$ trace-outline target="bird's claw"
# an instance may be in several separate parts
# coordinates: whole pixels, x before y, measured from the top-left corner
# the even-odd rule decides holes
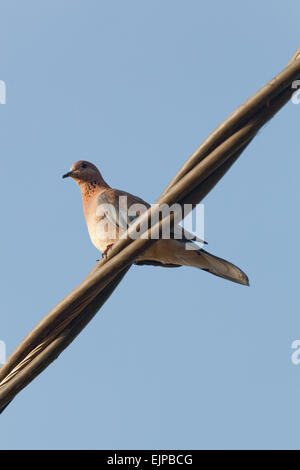
[[[107,245],[105,250],[104,250],[102,254],[102,258],[107,257],[107,254],[109,250],[113,245],[113,243],[108,245]]]

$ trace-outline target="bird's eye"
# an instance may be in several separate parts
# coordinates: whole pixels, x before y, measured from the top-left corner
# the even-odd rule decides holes
[[[87,168],[87,163],[86,165],[85,163],[80,166],[83,168]]]

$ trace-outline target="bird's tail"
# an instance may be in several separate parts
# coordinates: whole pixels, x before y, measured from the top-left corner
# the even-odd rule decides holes
[[[249,281],[247,275],[243,271],[233,264],[223,259],[213,255],[204,250],[200,249],[201,250],[185,250],[185,256],[180,259],[182,265],[197,267],[201,269],[223,278],[231,281],[237,283],[245,285],[249,285]]]
[[[180,240],[161,240],[149,248],[136,260],[136,264],[147,264],[168,267],[191,266],[196,267],[233,282],[245,285],[249,285],[248,277],[243,271],[233,264],[223,259],[211,254],[192,243],[188,244],[184,243]],[[187,249],[189,244],[191,249]]]

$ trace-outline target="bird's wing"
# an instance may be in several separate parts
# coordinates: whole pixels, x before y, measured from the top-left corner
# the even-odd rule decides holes
[[[150,205],[142,199],[127,192],[110,188],[101,193],[98,198],[98,207],[103,206],[103,213],[111,223],[117,227],[122,231],[126,231],[131,223],[150,207]],[[201,243],[207,244],[207,242],[201,239],[184,229],[181,225],[177,225],[176,230],[176,237],[174,229],[171,226],[170,235],[171,240],[175,238],[185,243],[195,241]]]
[[[151,206],[141,199],[126,192],[114,189],[108,189],[101,193],[98,198],[98,211],[102,206],[102,211],[109,221],[123,231],[126,231],[129,225]]]
[[[202,239],[201,239],[196,235],[191,233],[183,228],[182,227],[181,235],[181,239],[180,237],[179,241],[183,241],[184,243],[191,242],[196,242],[207,245],[208,243],[208,242]],[[180,225],[179,227],[181,227]],[[171,238],[173,238],[172,236]]]

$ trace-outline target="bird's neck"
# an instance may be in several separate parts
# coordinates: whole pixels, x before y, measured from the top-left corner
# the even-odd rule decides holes
[[[94,181],[83,182],[79,183],[83,199],[88,199],[101,192],[105,190],[105,189],[109,189],[111,187],[103,180],[92,180]]]

